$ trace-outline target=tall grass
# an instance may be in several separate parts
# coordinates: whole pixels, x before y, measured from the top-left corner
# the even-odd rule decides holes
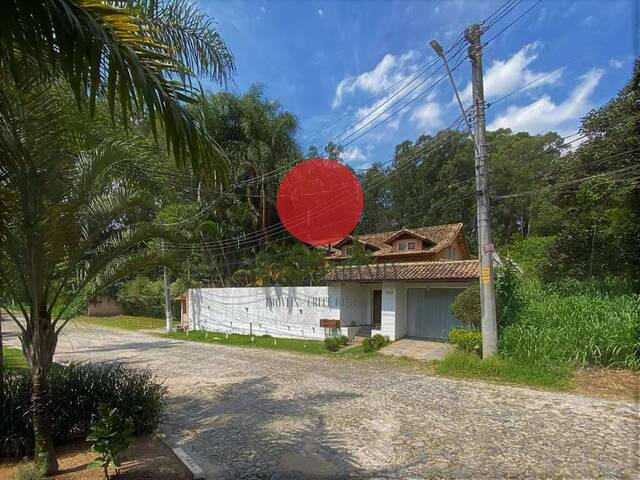
[[[605,295],[593,293],[560,294],[543,289],[534,282],[527,282],[520,287],[520,294],[524,301],[524,305],[515,322],[502,331],[500,342],[501,353],[505,356],[533,362],[571,362],[580,365],[593,365],[640,369],[640,296],[631,294],[623,295]]]

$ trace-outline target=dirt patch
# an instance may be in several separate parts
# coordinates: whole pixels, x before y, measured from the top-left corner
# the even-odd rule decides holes
[[[116,479],[127,480],[189,480],[193,478],[191,473],[165,444],[153,435],[136,438],[131,446],[124,454],[120,474]],[[83,441],[63,446],[58,449],[59,473],[50,478],[57,480],[100,480],[105,479],[100,469],[87,469],[88,464],[96,457],[95,453],[91,452],[87,443]],[[11,480],[15,478],[20,462],[15,461],[4,461],[0,463],[0,480]]]
[[[577,392],[589,395],[617,399],[634,400],[637,402],[640,398],[640,371],[606,369],[604,368],[585,368],[576,370],[575,379],[575,387]]]

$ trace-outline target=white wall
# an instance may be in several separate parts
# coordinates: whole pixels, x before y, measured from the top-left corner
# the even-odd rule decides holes
[[[350,326],[353,321],[358,325],[371,323],[371,316],[368,312],[370,307],[371,300],[370,299],[371,293],[370,288],[366,285],[362,285],[355,283],[345,283],[340,286],[341,293],[340,314],[341,326]]]
[[[358,302],[341,292],[340,288],[330,287],[257,287],[255,288],[209,288],[188,290],[190,329],[249,334],[251,330],[256,335],[267,334],[278,337],[325,339],[325,329],[320,327],[320,319],[340,319],[341,305],[351,305]]]
[[[380,333],[385,336],[388,336],[390,340],[394,340],[397,338],[396,333],[396,294],[397,287],[395,283],[382,283],[382,301],[381,324]]]

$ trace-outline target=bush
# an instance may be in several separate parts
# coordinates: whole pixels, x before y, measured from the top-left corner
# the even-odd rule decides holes
[[[16,475],[16,480],[42,480],[46,478],[46,465],[41,462],[28,461],[28,462],[23,463],[18,467]]]
[[[53,367],[48,374],[49,388],[48,406],[52,425],[54,441],[58,444],[85,437],[100,403],[107,403],[118,410],[124,417],[132,419],[135,435],[153,432],[159,424],[164,414],[164,395],[167,388],[158,382],[149,370],[127,369],[118,365],[95,365],[85,364]],[[33,447],[33,432],[30,401],[31,389],[31,378],[29,372],[21,372],[5,376],[4,382],[0,386],[0,411],[12,413],[0,416],[0,455],[22,455],[31,451]]]
[[[465,325],[464,326],[469,329],[479,330],[481,325],[480,298],[480,289],[479,284],[476,283],[468,287],[455,297],[451,307],[452,314]]]
[[[549,251],[555,241],[555,236],[536,236],[532,235],[525,238],[519,238],[512,241],[500,252],[503,258],[510,257],[514,259],[522,268],[526,276],[530,278],[539,277],[542,272],[543,267],[548,259]]]
[[[324,340],[326,349],[333,352],[339,351],[340,347],[348,345],[349,341],[347,336],[341,335],[342,336],[329,337]]]
[[[123,305],[129,315],[140,316],[149,316],[153,317],[164,318],[164,293],[162,280],[152,280],[143,275],[139,275],[123,284],[116,296],[117,301]],[[184,282],[180,279],[177,280],[171,284],[171,292],[172,298],[184,292],[185,287]]]
[[[482,336],[480,332],[476,331],[461,329],[451,329],[448,336],[449,343],[450,343],[460,350],[472,353],[481,354],[482,350]]]
[[[519,288],[521,281],[521,275],[513,259],[507,256],[500,267],[496,268],[496,278],[495,287],[498,327],[503,328],[513,322],[524,305],[521,297]]]
[[[133,428],[131,419],[125,418],[120,414],[117,408],[111,408],[108,404],[102,403],[98,409],[98,415],[90,428],[90,433],[85,440],[92,443],[91,450],[99,454],[94,461],[90,463],[89,468],[101,468],[107,480],[110,478],[109,469],[113,467],[116,471],[116,475],[119,475],[120,459],[120,455],[130,446]]]
[[[364,339],[362,343],[364,352],[369,352],[376,351],[390,343],[389,338],[384,336],[380,334],[377,334],[372,337],[368,337]]]
[[[503,330],[500,337],[499,347],[503,355],[524,361],[545,362],[572,362],[577,364],[619,367],[640,369],[640,295],[625,295],[613,296],[586,294],[564,295],[548,292],[533,282],[529,282],[519,291],[525,302],[514,323]]]

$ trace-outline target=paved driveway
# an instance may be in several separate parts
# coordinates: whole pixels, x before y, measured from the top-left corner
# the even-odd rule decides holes
[[[120,361],[135,367],[148,367],[157,371],[169,387],[169,413],[165,426],[215,478],[307,478],[311,477],[398,478],[637,478],[639,421],[636,404],[613,402],[578,396],[431,377],[389,361],[356,361],[251,349],[171,341],[143,334],[69,325],[60,341],[56,360]]]

